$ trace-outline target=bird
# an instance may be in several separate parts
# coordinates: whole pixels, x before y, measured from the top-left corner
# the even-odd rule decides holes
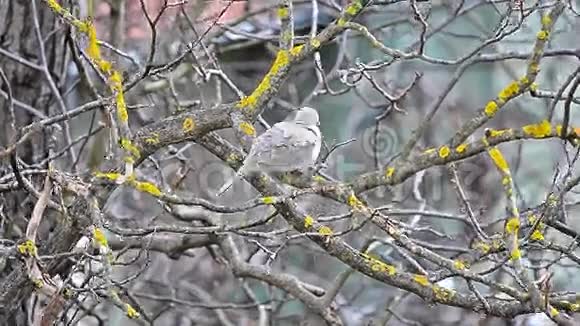
[[[299,170],[314,166],[318,158],[321,149],[322,139],[318,112],[312,107],[301,107],[294,111],[283,121],[277,123],[255,139],[243,164],[233,177],[226,182],[215,195],[220,196],[230,188],[235,181],[256,172],[273,173],[281,173]]]

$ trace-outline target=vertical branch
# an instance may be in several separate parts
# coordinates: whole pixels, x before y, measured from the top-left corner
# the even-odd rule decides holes
[[[294,27],[293,6],[291,0],[280,0],[280,4],[277,13],[278,16],[281,21],[281,29],[279,37],[279,46],[281,50],[289,51],[293,47],[294,33]]]
[[[561,15],[565,7],[564,1],[558,1],[550,11],[551,12],[541,17],[541,30],[537,33],[535,43],[531,52],[532,53],[528,60],[527,67],[525,75],[518,80],[513,81],[498,93],[497,97],[487,103],[484,108],[480,109],[476,117],[464,124],[453,137],[451,141],[451,146],[457,146],[476,130],[494,117],[498,111],[506,105],[506,103],[522,94],[528,90],[533,90],[537,88],[535,81],[540,70],[539,66],[556,21]]]
[[[564,104],[564,115],[562,127],[562,131],[561,136],[563,137],[567,137],[568,135],[568,130],[570,118],[570,113],[571,103],[575,93],[580,83],[580,76],[577,74],[576,78],[570,89],[568,96]],[[578,69],[577,72],[579,71]]]
[[[126,4],[126,0],[112,0],[111,3],[111,16],[112,22],[110,32],[110,41],[112,45],[118,48],[122,49],[124,48],[125,34],[125,26]]]
[[[519,245],[519,239],[518,235],[520,227],[520,216],[517,204],[514,185],[509,166],[500,150],[495,146],[488,149],[488,153],[498,171],[502,177],[502,183],[507,200],[506,209],[510,215],[505,224],[504,233],[504,239],[509,258],[513,265],[519,278],[524,282],[531,297],[531,301],[534,309],[543,310],[545,303],[537,286],[528,276],[527,271],[524,267],[521,259],[522,255]]]
[[[36,0],[32,0],[31,4],[32,6],[34,27],[38,43],[38,48],[41,65],[45,76],[48,82],[51,91],[56,100],[60,109],[61,113],[66,114],[68,110],[64,101],[48,67],[48,62],[44,45],[44,40],[42,36],[40,26],[36,4]],[[76,161],[76,155],[72,146],[70,146],[72,140],[69,123],[66,119],[64,122],[63,120],[64,132],[64,138],[66,146],[69,148],[69,153],[71,161]]]
[[[97,32],[94,24],[90,21],[83,21],[77,18],[64,8],[60,4],[54,0],[44,0],[51,9],[67,22],[83,33],[88,37],[87,54],[91,61],[95,64],[99,71],[108,77],[107,84],[113,96],[116,107],[117,119],[118,126],[121,137],[119,142],[124,154],[123,160],[125,163],[125,177],[118,180],[123,181],[130,178],[133,174],[134,163],[141,157],[140,149],[132,142],[131,132],[128,122],[129,118],[124,93],[123,79],[121,73],[113,67],[112,63],[102,57],[97,38]]]

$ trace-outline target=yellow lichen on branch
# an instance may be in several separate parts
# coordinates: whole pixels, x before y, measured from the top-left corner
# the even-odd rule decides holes
[[[323,236],[331,236],[333,235],[333,231],[330,227],[326,226],[321,226],[318,231],[318,235],[319,234]]]
[[[506,233],[510,234],[514,234],[518,232],[520,225],[519,218],[517,217],[513,217],[508,220],[508,221],[505,228],[506,229]]]
[[[307,216],[304,219],[304,228],[309,229],[307,228],[311,228],[314,224],[314,222],[315,222],[313,217],[309,215],[305,215]]]
[[[277,16],[281,19],[285,19],[289,17],[289,9],[287,7],[283,6],[277,9]]]
[[[543,120],[543,121],[537,124],[532,124],[522,127],[522,130],[527,134],[536,138],[544,138],[551,135],[552,131],[552,127],[548,120]]]
[[[351,16],[347,18],[351,18],[353,17],[359,13],[363,7],[361,0],[352,0],[350,4],[345,8],[344,12],[349,16]]]
[[[147,193],[155,197],[160,197],[162,194],[161,190],[154,184],[150,182],[146,182],[134,181],[132,182],[135,188],[139,191]]]
[[[249,122],[243,121],[242,121],[239,126],[239,128],[242,132],[244,134],[248,136],[254,137],[256,135],[256,131],[254,127]]]
[[[159,143],[160,142],[159,135],[157,132],[152,132],[151,135],[144,140],[146,144],[153,145],[155,145]]]
[[[267,73],[250,95],[244,97],[235,104],[237,108],[247,110],[251,112],[259,105],[263,96],[274,86],[273,83],[276,82],[275,77],[279,74],[281,70],[289,65],[291,56],[296,58],[303,50],[305,46],[301,45],[288,49],[282,49],[278,51],[275,60]],[[345,9],[338,21],[338,25],[343,25],[360,13],[364,6],[360,0],[353,0]],[[288,8],[284,6],[280,6],[277,10],[277,16],[281,19],[285,20],[289,17],[290,13]],[[315,49],[319,48],[321,44],[320,40],[316,38],[311,38],[310,45]],[[282,32],[280,36],[282,42],[293,35]]]
[[[396,274],[396,267],[385,263],[378,258],[374,257],[369,254],[363,253],[362,256],[368,264],[369,264],[372,271],[381,273],[384,272],[388,274],[386,275],[393,276]]]
[[[131,157],[135,159],[139,159],[141,155],[140,152],[139,148],[135,145],[134,145],[132,141],[126,138],[122,138],[120,142],[121,148],[123,148]]]
[[[65,9],[55,0],[45,0],[46,4],[59,16],[86,36],[88,40],[86,48],[86,52],[89,59],[107,78],[107,84],[115,100],[120,133],[122,138],[128,139],[131,137],[128,122],[128,112],[123,90],[121,73],[114,69],[111,62],[103,58],[100,49],[97,36],[97,31],[93,22],[89,20],[82,20],[75,17],[72,13]],[[133,169],[132,165],[137,157],[135,156],[132,148],[125,147],[121,144],[126,153],[124,160],[127,164],[126,174],[131,174]]]
[[[96,227],[94,227],[92,233],[95,243],[101,246],[108,248],[108,242],[106,237],[104,233],[100,228]]]
[[[436,299],[443,303],[448,301],[452,298],[454,297],[455,293],[453,290],[442,287],[435,285],[432,288],[434,292]]]
[[[194,130],[195,126],[195,122],[192,118],[188,117],[186,118],[185,118],[182,124],[182,131],[185,133],[189,133]]]
[[[96,172],[94,177],[107,179],[111,181],[116,181],[123,176],[122,174],[115,172],[110,172],[106,173],[100,172]]]
[[[354,193],[353,193],[348,197],[347,201],[347,204],[352,208],[355,210],[361,210],[364,208],[364,204],[358,199]]]
[[[491,101],[487,103],[484,110],[485,114],[489,117],[493,117],[495,115],[499,108],[496,102],[495,101]]]
[[[33,257],[37,255],[37,248],[33,240],[28,239],[28,240],[17,246],[17,248],[18,252],[24,256],[28,256]]]
[[[455,260],[453,264],[454,264],[454,267],[458,270],[463,270],[467,269],[467,264],[462,260]]]
[[[413,280],[417,283],[421,285],[426,287],[430,285],[430,283],[427,277],[427,276],[419,274],[415,274],[414,276],[413,274]]]
[[[89,22],[86,22],[87,29],[88,45],[86,50],[89,57],[97,62],[101,60],[101,56],[99,47],[97,42],[97,34],[96,29],[93,22],[87,21]]]
[[[123,183],[128,185],[132,187],[141,192],[147,193],[155,197],[159,197],[163,195],[162,191],[154,184],[150,182],[144,181],[138,181],[134,175],[126,176],[122,174],[114,172],[105,173],[97,172],[93,175],[98,178],[108,179],[110,181]]]
[[[520,93],[520,87],[518,82],[517,81],[513,81],[498,93],[498,101],[503,104]]]
[[[394,175],[395,171],[395,168],[393,167],[388,167],[385,174],[386,178],[390,178]]]
[[[505,173],[509,173],[509,168],[508,164],[500,150],[496,147],[492,147],[492,148],[488,150],[488,153],[494,163],[498,169]]]
[[[530,236],[530,239],[534,241],[542,241],[544,240],[544,236],[540,230],[536,229],[537,230],[534,230]]]
[[[510,129],[504,129],[500,130],[492,129],[488,129],[486,133],[487,136],[491,138],[499,137],[505,134],[508,134],[512,132],[512,130]]]
[[[311,44],[312,48],[317,49],[321,46],[321,42],[316,38],[312,38],[310,41],[310,46]]]
[[[303,51],[304,47],[304,45],[296,45],[298,46],[294,46],[290,51],[290,54],[294,57],[298,56]]]
[[[552,25],[553,21],[549,14],[545,14],[547,15],[543,15],[541,19],[541,24],[543,29],[550,29]]]
[[[116,100],[117,114],[118,120],[122,122],[128,122],[128,113],[124,97],[121,91],[116,96]]]
[[[449,147],[447,146],[443,146],[439,149],[438,153],[440,158],[444,159],[448,157],[450,155],[451,151]]]
[[[246,109],[252,112],[258,105],[265,93],[269,91],[273,85],[272,84],[274,77],[283,69],[287,67],[290,61],[289,51],[283,50],[279,50],[275,59],[270,69],[259,84],[252,93],[248,96],[243,97],[236,105],[237,108],[242,109]]]
[[[276,202],[276,198],[271,196],[266,196],[268,197],[262,197],[261,199],[262,203],[269,205],[274,204]]]
[[[491,247],[488,243],[480,241],[474,243],[473,248],[480,251],[482,254],[486,254],[489,253],[492,248]]]
[[[126,310],[126,314],[128,318],[132,319],[136,319],[140,317],[140,315],[130,304],[126,304],[125,308]]]
[[[549,32],[544,30],[542,30],[537,33],[537,39],[543,41],[547,40],[549,37]]]
[[[516,243],[516,245],[512,251],[510,253],[510,260],[519,260],[521,257],[521,251],[517,245]]]
[[[559,315],[559,311],[556,308],[552,307],[550,309],[550,316],[553,317],[557,317]]]
[[[528,59],[526,73],[520,78],[511,82],[499,92],[496,98],[487,102],[485,106],[481,108],[477,116],[472,119],[470,123],[465,124],[453,137],[452,144],[457,145],[471,135],[480,127],[496,115],[497,112],[509,101],[529,90],[534,91],[538,90],[535,81],[540,70],[540,64],[541,60],[544,56],[544,52],[556,20],[560,17],[566,6],[564,1],[557,1],[548,13],[541,18],[541,29],[538,33],[533,48],[530,52],[531,54]]]
[[[466,151],[468,147],[468,144],[467,143],[463,143],[459,145],[455,148],[456,152],[460,154]]]
[[[48,6],[54,11],[58,14],[63,14],[63,12],[64,10],[56,0],[46,0]]]

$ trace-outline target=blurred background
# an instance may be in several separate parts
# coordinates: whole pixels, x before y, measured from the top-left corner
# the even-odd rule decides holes
[[[375,0],[357,19],[385,46],[410,53],[422,46],[425,56],[446,62],[440,64],[420,59],[394,59],[378,50],[358,32],[346,31],[294,69],[277,97],[265,107],[256,127],[258,132],[281,120],[295,107],[306,105],[319,109],[326,153],[336,144],[348,142],[330,153],[324,174],[344,182],[364,173],[387,167],[440,97],[441,106],[418,142],[424,150],[444,144],[468,120],[511,81],[521,78],[541,24],[540,19],[556,1],[399,1]],[[278,2],[270,0],[226,1],[94,0],[90,1],[62,1],[81,17],[94,17],[103,55],[122,69],[126,77],[138,72],[149,59],[153,34],[156,41],[152,67],[163,67],[190,47],[194,50],[175,68],[148,77],[126,93],[132,130],[188,110],[210,109],[238,99],[236,88],[249,95],[270,67],[278,48],[279,21],[276,15]],[[124,286],[142,306],[158,316],[154,325],[323,325],[323,321],[294,296],[257,280],[236,277],[204,234],[174,253],[132,249],[122,253],[128,265],[113,268],[118,279],[135,277]],[[454,258],[467,251],[475,236],[464,220],[465,211],[445,167],[434,167],[421,172],[397,186],[377,188],[362,195],[365,200],[413,228],[411,238],[442,247],[438,253]],[[352,271],[337,295],[335,308],[345,325],[553,325],[544,314],[519,316],[513,320],[496,318],[453,307],[431,304],[415,296]],[[554,101],[555,95],[579,72],[580,1],[571,0],[553,31],[537,81],[538,91],[525,93],[505,106],[485,128],[516,128],[545,119],[562,121],[564,100]],[[193,141],[161,149],[137,168],[138,177],[163,185],[165,191],[202,198],[225,205],[239,204],[259,195],[249,184],[240,181],[221,198],[214,195],[226,178],[235,171]],[[297,276],[300,280],[326,289],[347,267],[295,232],[280,216],[254,230],[269,237],[232,234],[244,260]],[[509,142],[500,147],[512,169],[520,210],[543,203],[559,173],[565,172],[575,150],[558,139]],[[458,176],[476,217],[489,234],[502,231],[506,204],[499,173],[483,153],[457,163]],[[193,220],[176,220],[155,198],[122,186],[108,200],[104,209],[110,221],[132,228],[161,224],[188,225],[207,212],[197,206],[181,208]],[[294,0],[295,44],[301,44],[330,24],[347,3],[343,0]],[[370,225],[342,237],[356,249],[373,241],[372,254],[403,270],[418,270],[380,230]],[[86,296],[92,311],[72,311],[61,323],[78,325],[131,325],[122,310]],[[544,261],[557,258],[557,254],[547,253],[527,262],[538,276],[548,268],[552,273],[553,291],[580,291],[579,267],[563,260],[553,265],[540,267]],[[78,171],[87,174],[102,167],[107,158],[109,134],[106,128],[89,138],[79,154]],[[66,106],[72,109],[94,99],[71,60],[66,69]],[[343,206],[312,196],[303,202],[313,216],[335,218],[334,226],[350,225],[349,219],[338,218],[349,211]],[[73,139],[84,135],[104,119],[97,109],[73,118],[70,124]],[[262,206],[242,213],[218,215],[223,225],[270,215],[271,209]],[[566,194],[567,224],[578,230],[576,192]],[[465,291],[468,287],[461,279],[450,278],[440,281],[447,287]],[[579,92],[572,102],[571,125],[578,126]],[[562,239],[560,233],[546,231],[545,239],[568,245],[572,239]],[[254,302],[266,302],[269,310],[267,322],[261,316]],[[143,10],[153,18],[163,9],[153,33]],[[491,277],[498,282],[511,282],[502,269]],[[222,130],[218,134],[237,144],[232,130]],[[65,158],[58,162],[64,170],[71,166]],[[472,138],[484,136],[483,127]],[[103,92],[107,86],[97,83],[97,88]],[[494,294],[488,289],[480,289],[486,295]],[[219,303],[234,303],[234,308]]]

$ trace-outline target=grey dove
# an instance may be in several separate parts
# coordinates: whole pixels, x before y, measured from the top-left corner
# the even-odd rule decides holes
[[[305,169],[314,165],[319,155],[322,141],[320,129],[319,115],[315,109],[308,107],[302,107],[293,112],[286,120],[275,124],[269,129],[255,139],[247,156],[242,166],[233,177],[221,187],[215,196],[220,196],[232,186],[235,181],[256,172],[271,173],[282,173]]]

